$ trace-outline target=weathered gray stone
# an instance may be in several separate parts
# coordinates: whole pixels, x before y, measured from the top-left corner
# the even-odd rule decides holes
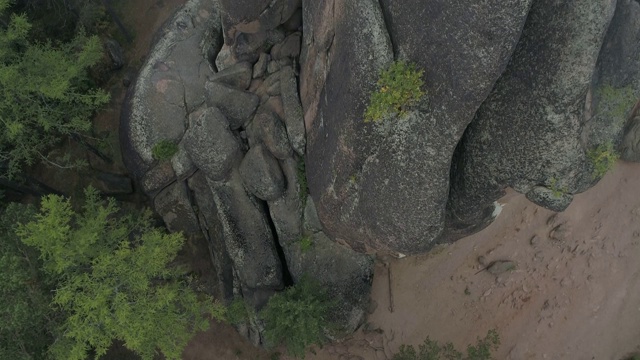
[[[370,256],[358,253],[340,246],[331,240],[322,231],[311,235],[311,248],[305,251],[300,250],[299,243],[284,247],[290,271],[295,283],[305,274],[316,279],[328,289],[330,298],[334,300],[336,305],[333,311],[328,317],[337,324],[339,329],[345,334],[353,333],[363,321],[369,305],[369,296],[373,274],[372,268],[373,260]]]
[[[280,74],[281,94],[285,117],[285,122],[289,139],[293,148],[300,156],[304,156],[305,152],[306,140],[305,127],[302,108],[298,92],[297,79],[291,67],[284,67]]]
[[[455,164],[449,209],[453,227],[463,227],[469,224],[481,223],[488,217],[491,204],[501,196],[503,187],[510,186],[525,193],[538,184],[550,184],[552,178],[563,184],[565,192],[573,194],[586,190],[593,182],[592,167],[582,137],[589,134],[582,134],[586,97],[607,27],[613,14],[616,1],[604,0],[582,0],[562,3],[551,0],[535,0],[532,5],[522,36],[507,68],[467,130],[454,160]],[[539,188],[534,194],[540,195]]]
[[[306,159],[309,187],[325,230],[334,239],[343,240],[359,251],[384,250],[405,253],[416,253],[428,250],[444,229],[452,155],[461,136],[508,63],[525,21],[530,0],[492,0],[474,4],[472,12],[467,4],[442,0],[432,1],[310,1],[303,1],[303,49],[301,53],[300,90],[307,135]],[[411,61],[424,71],[426,99],[418,104],[402,118],[392,118],[379,123],[364,123],[363,116],[381,70],[387,67],[395,58]]]
[[[640,162],[640,116],[634,116],[627,126],[624,139],[621,146],[621,158],[628,161]]]
[[[284,124],[273,112],[267,110],[258,112],[247,129],[249,142],[250,146],[261,143],[265,146],[274,157],[283,160],[288,158],[292,155],[292,151]]]
[[[214,82],[209,82],[206,84],[207,98],[207,103],[211,106],[218,107],[226,116],[229,121],[230,128],[234,130],[239,128],[249,121],[259,104],[260,99],[254,94],[236,89],[225,85]]]
[[[239,173],[234,168],[228,181],[222,182],[208,181],[213,193],[214,202],[218,210],[218,217],[222,225],[224,239],[227,251],[233,263],[234,268],[244,288],[257,290],[261,289],[272,290],[281,289],[283,285],[281,264],[275,247],[274,238],[266,219],[264,208],[258,199],[246,193]]]
[[[270,55],[265,53],[261,53],[258,60],[255,64],[253,68],[253,78],[260,78],[264,76],[267,68],[267,63],[268,63],[270,59]]]
[[[281,197],[268,202],[269,212],[278,236],[278,240],[281,246],[290,246],[301,239],[302,235],[302,216],[303,206],[301,196],[301,190],[297,175],[297,163],[293,156],[279,162],[286,181],[286,190]]]
[[[245,62],[240,62],[226,68],[211,76],[210,80],[239,89],[244,90],[248,89],[252,78],[252,67],[251,63]]]
[[[614,144],[621,143],[620,154],[622,159],[630,161],[640,161],[640,132],[638,111],[640,94],[640,3],[633,0],[619,0],[599,57],[592,91],[593,103],[591,107],[590,121],[586,122],[584,133],[588,134],[589,144],[591,148],[610,142]]]
[[[182,181],[177,181],[164,189],[154,198],[154,208],[162,217],[169,231],[174,232],[183,232],[186,236],[194,234],[200,233],[200,226],[192,206],[190,199],[186,182]]]
[[[286,37],[282,42],[277,44],[273,46],[270,53],[272,58],[276,60],[287,58],[299,57],[300,53],[301,41],[301,35],[298,31]]]
[[[300,31],[302,27],[302,9],[298,8],[286,22],[282,24],[283,28],[287,31]]]
[[[108,55],[111,60],[112,64],[112,69],[119,69],[123,67],[125,63],[123,49],[117,41],[113,39],[106,39],[104,42],[104,46]]]
[[[272,74],[277,72],[282,69],[282,68],[281,64],[278,61],[274,60],[270,60],[267,66],[267,72],[268,74]]]
[[[237,31],[245,33],[253,33],[264,32],[271,29],[275,29],[279,25],[288,20],[295,11],[300,5],[300,0],[222,0],[220,1],[227,31],[230,32],[229,37],[234,38]]]
[[[269,96],[279,96],[281,93],[280,77],[281,73],[280,72],[276,72],[267,76],[263,82],[255,90],[255,94],[260,98],[260,102],[264,103],[269,100]]]
[[[171,165],[176,177],[179,178],[184,178],[190,175],[198,169],[195,164],[190,158],[186,149],[185,150],[184,142],[181,142],[178,146],[178,150],[176,154],[171,158]]]
[[[184,146],[189,156],[197,167],[205,173],[211,180],[220,180],[225,179],[233,165],[239,163],[242,155],[241,146],[239,141],[229,129],[228,123],[224,115],[216,107],[212,107],[192,113],[190,117],[190,126],[183,139]]]
[[[196,205],[198,210],[197,214],[201,230],[208,244],[213,265],[215,266],[220,292],[220,298],[229,301],[233,300],[233,290],[234,286],[233,265],[232,261],[227,251],[224,236],[224,229],[218,217],[218,210],[215,204],[212,191],[203,172],[198,172],[188,179],[188,186],[193,192],[194,205]]]
[[[145,193],[145,194],[150,195],[159,190],[165,187],[172,182],[176,180],[176,175],[172,167],[171,163],[165,161],[158,164],[145,173],[140,182],[142,189]]]
[[[312,197],[308,194],[305,204],[303,215],[303,226],[305,231],[312,232],[318,232],[323,230],[322,225],[319,220],[316,208]]]
[[[243,183],[252,194],[263,200],[273,200],[279,198],[284,193],[285,187],[285,182],[284,177],[277,160],[265,149],[263,145],[259,144],[249,149],[242,161],[239,168]]]
[[[208,76],[213,75],[203,44],[219,48],[220,19],[216,0],[189,0],[166,24],[142,66],[134,86],[130,86],[122,110],[120,136],[125,164],[136,179],[141,178],[154,162],[152,154],[152,147],[158,140],[167,140],[179,142],[186,128],[187,114],[205,101],[204,85]]]
[[[538,205],[557,212],[562,212],[569,206],[573,199],[573,196],[560,190],[553,190],[543,186],[535,186],[528,192],[526,194],[527,199]]]
[[[216,56],[215,61],[216,68],[218,71],[222,71],[237,62],[233,55],[231,46],[224,44]]]

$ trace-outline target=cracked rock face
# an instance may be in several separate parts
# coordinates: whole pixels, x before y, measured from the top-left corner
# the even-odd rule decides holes
[[[300,170],[304,161],[306,137],[296,72],[301,42],[299,1],[221,1],[222,11],[217,11],[215,0],[192,0],[168,23],[128,97],[128,108],[123,110],[122,135],[127,163],[171,231],[182,231],[186,236],[203,238],[208,242],[219,285],[219,296],[226,301],[241,297],[258,311],[265,306],[270,296],[295,282],[312,269],[336,299],[339,306],[331,316],[346,333],[353,331],[364,318],[372,276],[371,257],[334,245],[320,229],[303,227],[305,173]],[[151,156],[154,144],[162,140],[169,140],[177,145],[177,152],[168,160],[158,161]],[[262,325],[255,319],[237,328],[256,345],[261,344]],[[299,250],[299,241],[305,234],[317,238],[317,245],[302,256]],[[216,42],[224,27],[224,45]]]
[[[428,250],[444,229],[452,155],[463,132],[503,71],[521,32],[530,1],[485,1],[470,11],[467,4],[444,1],[403,3],[371,0],[354,2],[336,0],[323,2],[305,1],[303,8],[303,42],[301,80],[308,140],[307,149],[309,185],[323,225],[333,237],[343,240],[359,251],[388,251],[412,254]],[[402,119],[395,118],[379,123],[364,123],[363,115],[379,74],[394,58],[405,59],[418,65],[425,73],[425,89],[428,99]]]
[[[331,315],[347,333],[358,327],[367,308],[372,272],[370,252],[413,254],[428,251],[435,243],[452,241],[483,228],[497,216],[494,203],[509,185],[535,203],[558,212],[565,210],[576,194],[596,184],[593,150],[608,148],[622,150],[624,159],[640,160],[639,100],[640,94],[640,8],[636,0],[489,0],[472,4],[446,1],[338,0],[219,0],[190,0],[165,28],[128,97],[121,128],[125,161],[171,230],[207,239],[225,300],[240,297],[259,310],[273,294],[310,273],[329,289],[339,306]],[[362,118],[380,75],[394,60],[407,60],[424,71],[424,98],[402,115],[366,124]],[[170,160],[158,161],[152,157],[153,146],[164,139],[179,146]],[[260,323],[253,321],[239,328],[256,344],[262,343]]]

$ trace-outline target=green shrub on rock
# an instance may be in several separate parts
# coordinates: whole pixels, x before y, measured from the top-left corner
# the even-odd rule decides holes
[[[333,305],[326,292],[318,282],[305,275],[297,284],[288,288],[282,292],[272,296],[267,305],[260,315],[265,324],[265,337],[268,343],[273,346],[284,345],[290,355],[299,358],[303,358],[307,347],[314,344],[321,345],[326,341],[325,331],[332,326],[327,317]]]
[[[394,115],[403,116],[406,112],[408,107],[417,103],[426,93],[422,90],[423,83],[423,70],[419,70],[416,65],[403,61],[396,61],[390,64],[388,69],[382,71],[379,79],[377,82],[377,91],[371,94],[369,105],[366,110],[364,116],[364,122],[379,121],[389,116]]]
[[[615,150],[612,143],[610,142],[605,144],[602,144],[591,150],[587,152],[587,156],[589,159],[593,167],[593,171],[592,175],[594,179],[602,178],[615,164],[619,157],[619,154]]]
[[[178,151],[178,146],[173,142],[169,140],[160,140],[153,146],[152,151],[153,158],[157,160],[162,161],[171,159]]]

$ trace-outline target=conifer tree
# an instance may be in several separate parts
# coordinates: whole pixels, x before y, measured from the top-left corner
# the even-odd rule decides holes
[[[96,36],[87,36],[81,30],[73,40],[64,43],[51,41],[39,42],[30,39],[31,26],[25,14],[12,14],[6,26],[0,23],[0,168],[5,168],[2,175],[10,177],[19,172],[22,166],[48,159],[48,151],[67,134],[87,132],[91,127],[91,117],[96,109],[107,103],[109,99],[108,94],[94,87],[86,71],[98,62],[102,55],[102,45]],[[9,7],[9,0],[0,0],[0,16],[6,13]]]

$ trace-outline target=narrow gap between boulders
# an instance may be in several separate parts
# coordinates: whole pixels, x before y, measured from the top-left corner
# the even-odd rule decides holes
[[[274,244],[276,248],[277,253],[281,263],[282,271],[283,282],[285,287],[288,287],[294,285],[293,279],[291,274],[289,270],[285,254],[282,246],[280,243],[276,228],[270,213],[268,205],[266,201],[260,201],[263,207],[265,214],[265,218],[267,222],[274,239]]]

